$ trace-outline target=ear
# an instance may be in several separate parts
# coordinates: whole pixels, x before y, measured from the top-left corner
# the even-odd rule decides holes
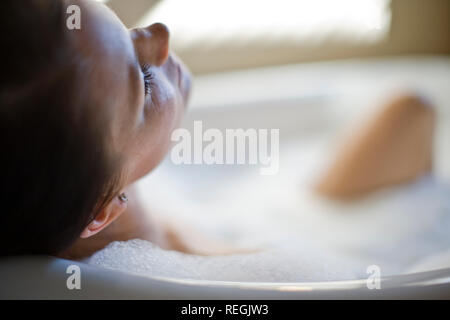
[[[99,213],[97,215],[93,221],[83,230],[80,236],[82,238],[87,238],[92,236],[99,232],[108,226],[112,222],[116,219],[125,211],[127,207],[127,203],[119,199],[119,197],[114,197],[106,207]]]

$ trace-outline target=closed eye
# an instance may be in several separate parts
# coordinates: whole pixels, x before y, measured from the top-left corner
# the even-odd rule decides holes
[[[145,96],[149,96],[151,94],[154,77],[154,76],[153,72],[152,72],[149,64],[143,64],[142,63],[141,68],[143,74],[144,84],[145,91],[144,89]]]

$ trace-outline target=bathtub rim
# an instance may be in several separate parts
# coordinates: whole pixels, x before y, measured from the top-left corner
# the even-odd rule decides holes
[[[450,268],[393,276],[381,277],[381,290],[369,290],[366,285],[366,279],[316,282],[273,283],[259,282],[232,282],[201,280],[195,280],[155,277],[104,268],[80,262],[56,258],[48,256],[20,256],[0,259],[0,299],[173,299],[240,300],[253,299],[257,300],[302,299],[450,299]],[[67,278],[71,275],[66,272],[68,266],[74,264],[80,266],[82,277],[81,290],[68,290],[66,286]]]

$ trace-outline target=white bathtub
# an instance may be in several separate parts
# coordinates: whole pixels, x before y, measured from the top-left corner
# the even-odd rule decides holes
[[[294,142],[300,145],[323,139],[330,141],[329,137],[346,125],[348,120],[367,113],[373,107],[388,93],[401,88],[418,90],[431,99],[437,105],[440,121],[436,142],[436,173],[443,179],[450,179],[450,145],[443,142],[450,139],[449,120],[450,92],[450,59],[439,57],[425,58],[335,62],[283,67],[204,77],[197,79],[191,108],[184,122],[186,128],[192,128],[193,120],[202,120],[206,127],[225,128],[280,128],[281,148]],[[381,290],[367,288],[366,279],[347,281],[300,283],[262,283],[228,282],[170,279],[159,279],[103,269],[77,262],[42,256],[38,257],[17,257],[0,261],[0,298],[108,298],[191,299],[261,299],[360,298],[450,298],[450,268],[417,273],[381,277]],[[228,223],[237,219],[237,205],[227,204],[233,196],[229,188],[247,188],[242,176],[253,179],[285,179],[286,173],[281,172],[276,178],[263,178],[257,174],[255,168],[244,166],[232,169],[219,166],[187,166],[177,167],[166,161],[157,171],[139,183],[140,192],[152,207],[178,213],[194,222],[205,224],[205,220]],[[67,275],[66,270],[72,263],[81,267],[81,290],[68,290],[66,286]],[[245,221],[254,221],[260,207],[268,204],[261,201],[250,201],[245,204],[251,212]],[[178,175],[182,177],[179,182],[161,183]],[[175,189],[180,202],[169,201]],[[224,180],[222,188],[213,188],[218,180]],[[284,200],[276,199],[269,204],[275,206]],[[291,224],[292,214],[283,218]],[[220,216],[225,209],[229,213],[226,217]],[[301,232],[303,229],[290,229],[290,232]],[[340,244],[344,245],[351,239],[344,239]],[[150,187],[152,196],[146,196]]]
[[[172,279],[156,279],[103,269],[80,263],[76,263],[81,268],[81,288],[70,290],[65,286],[69,276],[66,272],[68,266],[73,265],[73,261],[41,256],[42,257],[19,257],[2,261],[0,265],[0,299],[7,299],[314,299],[390,299],[407,298],[440,299],[450,298],[450,269],[441,270],[384,278],[380,279],[381,289],[367,289],[366,280],[303,283],[258,283],[199,281],[192,281]]]

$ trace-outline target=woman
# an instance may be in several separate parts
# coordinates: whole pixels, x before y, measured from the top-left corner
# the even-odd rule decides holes
[[[157,228],[142,214],[134,196],[131,184],[157,166],[169,148],[170,134],[178,125],[185,110],[190,88],[190,73],[175,56],[169,53],[169,32],[163,24],[157,23],[145,28],[127,30],[117,17],[105,6],[93,1],[2,1],[2,42],[5,49],[2,61],[0,135],[2,149],[1,164],[6,171],[1,180],[1,200],[4,204],[0,218],[1,232],[1,255],[37,253],[77,257],[85,256],[100,248],[112,239],[143,237],[167,247],[176,247],[179,240]],[[81,10],[81,30],[66,28],[67,6],[77,4]],[[118,228],[111,224],[126,212]],[[103,237],[93,237],[103,230]],[[76,240],[81,237],[92,241]]]
[[[128,31],[116,16],[106,6],[93,1],[34,0],[25,2],[9,0],[1,2],[1,13],[3,58],[1,62],[2,73],[0,87],[0,144],[2,151],[0,162],[3,171],[0,188],[1,215],[0,255],[27,254],[48,254],[75,259],[88,256],[113,241],[137,238],[148,240],[164,248],[202,254],[230,252],[228,247],[193,236],[198,233],[174,227],[151,217],[140,205],[133,188],[133,183],[156,167],[165,155],[170,145],[170,134],[178,125],[186,107],[190,88],[190,74],[177,58],[169,52],[169,34],[167,28],[159,23]],[[356,182],[348,184],[354,165],[376,132],[389,132],[396,136],[395,122],[390,132],[377,125],[366,134],[366,138],[346,150],[334,169],[319,183],[319,192],[333,196],[352,195],[369,188],[409,179],[417,176],[429,169],[429,155],[433,124],[432,113],[421,101],[411,96],[394,103],[394,110],[402,110],[427,124],[417,135],[425,137],[420,153],[425,155],[419,163],[406,170],[401,176],[391,180],[392,173],[377,172],[377,177],[364,176],[364,172],[371,171],[371,167],[364,167]],[[81,8],[81,29],[70,30],[66,27],[67,7],[74,4]],[[385,134],[378,140],[383,147],[391,145],[391,136]],[[368,155],[377,164],[376,156]],[[406,150],[405,156],[415,156]],[[396,144],[403,145],[403,140],[397,140]],[[380,122],[389,124],[386,117]],[[384,181],[373,181],[384,176]]]

